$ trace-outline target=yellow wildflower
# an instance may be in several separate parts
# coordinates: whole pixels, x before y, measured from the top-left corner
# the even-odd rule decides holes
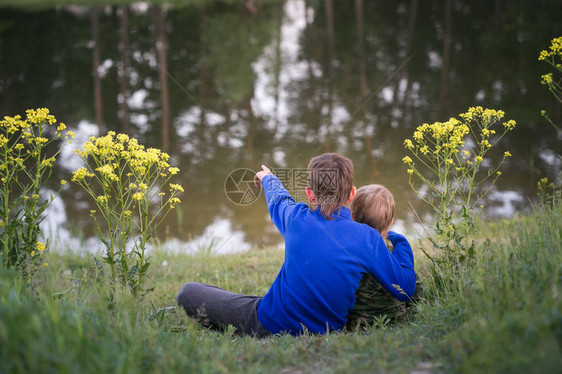
[[[410,164],[414,161],[408,156],[406,156],[402,159],[403,163],[408,164]]]
[[[513,120],[510,120],[506,122],[502,125],[508,130],[511,130],[515,128],[516,124],[517,123]]]
[[[50,126],[51,125],[56,122],[55,116],[49,115],[49,110],[46,108],[40,108],[36,110],[32,109],[27,110],[26,113],[27,117],[26,122],[29,122],[31,124],[39,124],[44,122],[48,122]]]
[[[122,143],[126,143],[129,139],[129,136],[125,134],[120,134],[122,133],[118,134],[116,138],[117,138],[118,141]]]
[[[553,73],[549,73],[541,76],[541,83],[547,85],[548,85],[552,84],[553,80]]]
[[[51,167],[53,162],[55,161],[55,159],[54,157],[50,157],[52,158],[45,159],[41,162],[41,166],[47,167]]]
[[[177,204],[181,203],[181,200],[179,198],[175,198],[175,197],[171,199],[170,200],[170,208],[173,209],[174,209]]]
[[[176,190],[174,191],[184,192],[184,190],[181,185],[177,184],[170,184],[170,188],[172,191]]]
[[[93,173],[89,172],[83,167],[73,172],[73,176],[72,181],[75,182],[79,182],[84,180],[86,176],[87,177],[93,177],[94,175]]]
[[[114,173],[114,169],[113,166],[109,164],[106,164],[102,166],[95,169],[97,171],[103,176],[104,176],[114,181],[118,180],[118,176]]]

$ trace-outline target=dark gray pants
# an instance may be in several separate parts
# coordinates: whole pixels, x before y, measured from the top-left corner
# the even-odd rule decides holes
[[[257,337],[264,337],[271,334],[259,321],[257,317],[257,305],[261,297],[244,295],[233,293],[217,287],[201,283],[192,282],[184,284],[181,288],[177,296],[177,303],[184,308],[188,316],[194,319],[203,326],[220,330],[224,330],[230,325],[236,328],[236,333],[241,335],[245,334]]]

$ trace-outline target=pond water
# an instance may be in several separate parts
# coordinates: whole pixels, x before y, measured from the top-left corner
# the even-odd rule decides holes
[[[255,198],[238,169],[257,170],[263,162],[284,176],[298,199],[304,195],[298,176],[312,156],[328,151],[342,153],[354,161],[357,186],[380,182],[393,192],[397,205],[396,230],[416,235],[419,229],[412,207],[424,218],[429,213],[409,187],[406,169],[400,160],[406,154],[403,143],[421,123],[446,120],[475,105],[504,110],[507,118],[516,120],[519,126],[503,140],[484,165],[495,165],[507,149],[514,155],[502,168],[502,175],[487,200],[483,216],[509,216],[528,209],[536,194],[536,183],[540,178],[559,179],[561,163],[561,135],[539,115],[545,108],[556,123],[561,124],[562,109],[539,79],[550,69],[536,57],[560,31],[561,1],[458,1],[296,1],[178,1],[158,6],[138,1],[76,1],[76,5],[57,5],[56,1],[26,1],[27,7],[7,7],[15,1],[0,1],[0,61],[0,114],[14,116],[29,108],[46,107],[79,136],[73,146],[78,148],[88,137],[110,130],[129,133],[147,146],[161,148],[171,154],[171,163],[182,170],[175,181],[186,189],[177,212],[166,219],[158,234],[164,248],[171,251],[211,250],[220,253],[283,243],[281,237],[270,221],[262,196]],[[63,246],[79,247],[81,238],[91,250],[96,246],[88,213],[91,203],[79,186],[68,184],[49,210],[43,228]],[[68,147],[61,156],[51,182],[55,190],[59,179],[68,178],[81,164]]]

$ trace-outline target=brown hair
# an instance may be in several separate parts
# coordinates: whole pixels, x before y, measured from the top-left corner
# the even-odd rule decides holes
[[[311,159],[308,166],[309,180],[309,186],[314,193],[322,216],[328,220],[332,219],[331,215],[342,207],[349,198],[353,187],[353,180],[354,174],[353,163],[347,158],[336,153],[325,153]]]
[[[378,230],[385,239],[389,228],[393,221],[395,213],[395,206],[393,196],[384,186],[376,184],[372,184],[358,188],[354,198],[351,204],[351,212],[353,219],[357,222],[366,224]]]

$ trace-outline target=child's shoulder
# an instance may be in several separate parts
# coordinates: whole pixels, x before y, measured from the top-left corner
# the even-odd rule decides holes
[[[355,238],[360,239],[364,242],[370,243],[371,247],[378,247],[383,246],[388,247],[385,239],[381,235],[379,231],[368,225],[363,223],[359,223],[354,221],[350,224],[353,228],[353,234]]]

